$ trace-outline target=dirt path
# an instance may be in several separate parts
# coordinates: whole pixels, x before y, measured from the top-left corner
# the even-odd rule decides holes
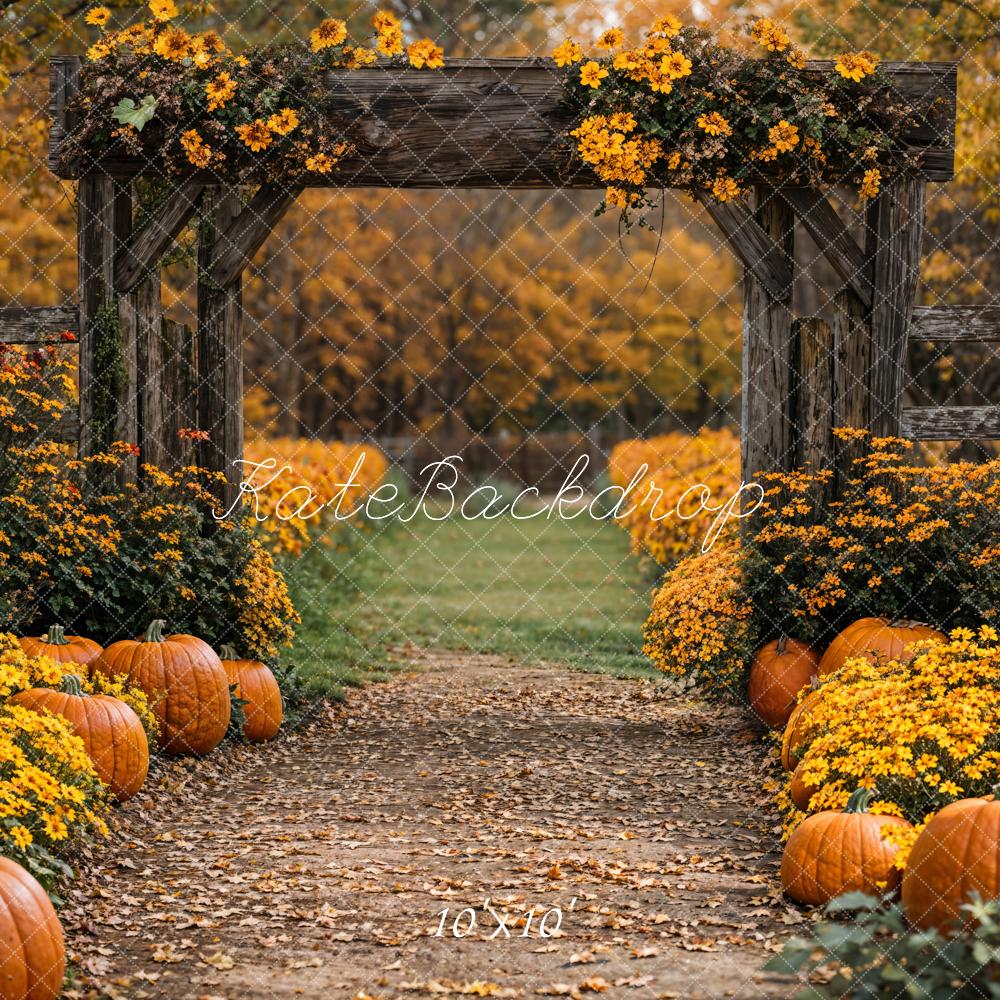
[[[102,845],[72,893],[66,917],[80,978],[69,996],[204,998],[412,998],[426,995],[711,998],[788,997],[790,988],[757,973],[768,951],[800,918],[775,892],[775,820],[763,795],[761,755],[741,714],[658,694],[655,685],[549,668],[519,668],[497,657],[423,656],[426,669],[390,685],[370,687],[305,730],[262,750],[243,751],[198,765],[172,764],[159,775],[164,788],[123,808],[122,845]]]

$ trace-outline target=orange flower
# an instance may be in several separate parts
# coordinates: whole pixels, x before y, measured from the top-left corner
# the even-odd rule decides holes
[[[260,118],[251,123],[237,126],[236,131],[243,143],[253,152],[259,152],[267,149],[273,143],[273,136],[266,122]]]

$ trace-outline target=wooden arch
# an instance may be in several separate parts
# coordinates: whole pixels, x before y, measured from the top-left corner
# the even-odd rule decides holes
[[[830,430],[836,425],[866,427],[880,434],[905,433],[916,438],[1000,436],[997,408],[901,410],[907,339],[993,339],[1000,327],[1000,314],[913,311],[919,268],[926,182],[951,180],[954,171],[955,63],[883,63],[897,88],[920,112],[920,124],[905,138],[918,166],[914,173],[894,180],[870,203],[863,246],[848,230],[823,192],[809,188],[774,187],[763,175],[755,186],[752,206],[701,199],[745,269],[742,455],[745,478],[760,470],[789,468],[799,460],[843,465],[852,456],[836,447]],[[196,212],[200,213],[197,355],[197,426],[209,432],[198,461],[228,476],[227,502],[236,499],[242,450],[242,272],[303,187],[266,184],[246,198],[207,172],[175,178],[175,189],[155,218],[133,233],[132,181],[156,170],[156,163],[109,157],[66,163],[61,147],[75,126],[66,109],[74,94],[81,66],[79,57],[58,57],[51,65],[51,168],[61,177],[79,180],[79,320],[81,363],[80,441],[82,453],[93,452],[115,437],[139,442],[142,461],[163,462],[172,455],[164,404],[175,390],[163,354],[159,259]],[[360,119],[362,137],[356,154],[328,178],[309,177],[309,185],[342,187],[445,188],[603,187],[593,175],[572,160],[565,136],[573,117],[562,101],[562,75],[549,60],[479,59],[454,61],[433,73],[385,65],[327,74],[336,112]],[[796,219],[817,243],[843,283],[832,326],[793,314],[793,244]],[[119,348],[129,384],[110,419],[95,419],[94,384],[101,327],[94,318],[108,308],[117,309]],[[829,74],[831,63],[812,61],[808,68]]]

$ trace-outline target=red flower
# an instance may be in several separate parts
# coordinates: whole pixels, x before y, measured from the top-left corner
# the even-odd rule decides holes
[[[77,338],[76,334],[69,330],[61,332],[60,337],[61,341],[68,343],[73,343],[77,342]]]
[[[182,440],[207,441],[210,439],[209,432],[202,430],[191,428],[181,428],[178,432],[178,437]]]

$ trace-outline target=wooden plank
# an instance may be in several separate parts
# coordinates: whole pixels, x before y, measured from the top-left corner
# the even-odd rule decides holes
[[[138,377],[137,339],[140,319],[136,309],[137,304],[133,296],[114,296],[112,290],[112,301],[117,301],[120,378],[114,397],[107,400],[114,411],[113,428],[113,440],[139,445],[137,381]],[[116,257],[131,240],[133,223],[132,179],[115,179],[115,186],[113,251]],[[138,474],[138,458],[134,453],[122,456],[118,474],[119,482],[135,482]]]
[[[872,344],[865,308],[854,293],[846,288],[833,299],[832,328],[834,359],[833,384],[833,428],[850,428],[867,429],[870,423],[871,395],[868,380],[872,362]],[[837,493],[851,475],[853,463],[865,453],[864,441],[835,439],[834,466],[837,474],[835,488]]]
[[[780,250],[766,230],[741,201],[722,203],[707,196],[698,196],[699,200],[727,238],[727,243],[742,263],[770,295],[780,301],[789,301],[792,293],[792,271],[789,257]]]
[[[870,205],[868,231],[874,242],[872,257],[873,302],[869,320],[872,346],[871,362],[868,377],[871,394],[870,428],[876,436],[899,436],[902,398],[906,374],[906,352],[921,258],[926,180],[915,177],[900,177],[886,184]]]
[[[77,92],[82,61],[79,56],[59,56],[50,61],[50,80],[49,109],[50,121],[48,162],[50,169],[58,174],[62,158],[60,153],[61,145],[72,125],[72,121],[67,112],[67,106],[72,97]]]
[[[603,183],[572,159],[565,137],[575,118],[563,101],[563,73],[548,59],[449,60],[445,68],[431,72],[385,64],[351,71],[328,72],[331,117],[359,123],[358,151],[327,176],[310,175],[309,186],[414,188],[471,187],[493,188],[604,187]],[[882,64],[899,92],[919,109],[920,122],[903,138],[927,179],[950,180],[954,173],[956,63],[887,63]],[[102,171],[128,176],[161,169],[156,159],[109,156],[99,160]],[[53,169],[59,176],[74,178],[95,163],[59,162],[57,146],[53,146]],[[831,62],[814,61],[807,64],[809,72],[831,74]],[[71,121],[59,120],[52,133],[61,139],[72,127]],[[54,62],[75,60],[79,57],[56,57]],[[201,174],[211,184],[220,178]]]
[[[792,207],[803,226],[842,280],[851,288],[866,307],[870,307],[872,302],[871,262],[866,259],[864,251],[851,234],[824,193],[813,187],[781,187],[780,194]]]
[[[794,376],[797,360],[797,346],[793,331],[790,303],[775,297],[752,269],[747,268],[744,277],[744,319],[742,387],[742,441],[741,460],[743,481],[750,482],[757,473],[791,469],[794,462],[794,421],[795,387]],[[757,199],[756,218],[762,229],[789,262],[793,259],[794,241],[794,216],[786,202],[770,195],[770,189],[759,188],[756,193]]]
[[[947,305],[935,307],[918,307],[914,309],[911,324],[910,341],[925,341],[937,343],[1000,343],[1000,306],[960,305]]]
[[[936,406],[932,407],[907,407],[902,410],[902,435],[908,439],[924,441],[956,441],[976,439],[1000,439],[1000,406]]]
[[[164,396],[165,390],[160,343],[163,318],[161,291],[161,275],[158,267],[146,272],[137,286],[125,297],[134,304],[137,363],[138,442],[140,448],[139,463],[167,468],[169,453],[165,441]]]
[[[0,308],[0,343],[29,345],[38,344],[58,344],[66,342],[62,335],[67,332],[79,337],[79,310],[74,306],[56,306],[54,307],[8,307]]]
[[[832,469],[834,461],[833,421],[834,417],[834,349],[833,332],[829,324],[815,316],[795,321],[795,332],[798,342],[798,387],[796,413],[796,422],[798,433],[796,449],[796,466],[807,466],[816,472]]]
[[[206,469],[225,473],[227,483],[219,492],[221,503],[220,515],[236,508],[239,501],[242,466],[234,464],[243,457],[242,278],[239,274],[229,286],[221,287],[212,282],[208,273],[213,263],[217,236],[228,229],[245,206],[234,190],[220,188],[204,192],[200,225],[197,347],[199,374],[198,397],[199,430],[208,431],[209,439],[199,444],[199,464]]]
[[[265,241],[268,236],[302,191],[301,187],[266,184],[261,186],[247,205],[226,229],[217,237],[213,254],[214,261],[209,273],[212,281],[221,288],[226,288],[239,276]]]
[[[188,179],[176,185],[158,212],[118,254],[115,263],[114,279],[115,289],[122,293],[131,291],[151,268],[158,266],[158,262],[197,210],[199,197],[205,186],[201,181]]]
[[[163,367],[162,382],[165,398],[165,424],[162,436],[162,443],[169,456],[167,460],[169,468],[193,463],[194,459],[192,442],[180,438],[180,430],[198,428],[197,404],[198,400],[198,387],[194,356],[194,335],[189,327],[165,317],[161,329],[160,348]]]

